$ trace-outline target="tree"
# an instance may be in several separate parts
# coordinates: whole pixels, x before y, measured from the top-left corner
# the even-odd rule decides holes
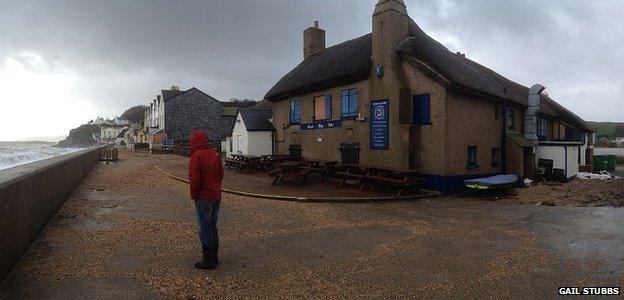
[[[138,124],[143,120],[145,112],[146,111],[148,107],[143,105],[139,105],[130,108],[120,115],[120,119],[129,121],[134,124]]]
[[[619,124],[615,126],[615,131],[614,135],[616,135],[612,138],[620,137],[624,137],[624,126],[623,124]]]

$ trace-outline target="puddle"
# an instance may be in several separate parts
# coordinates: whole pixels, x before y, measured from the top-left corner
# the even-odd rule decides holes
[[[117,227],[117,224],[112,222],[108,222],[100,220],[82,220],[70,225],[73,229],[91,231],[107,231]]]
[[[117,204],[108,204],[110,205],[106,205],[102,206],[96,210],[94,214],[95,214],[96,217],[100,217],[104,215],[109,214],[113,212],[122,209],[120,208],[122,207]]]

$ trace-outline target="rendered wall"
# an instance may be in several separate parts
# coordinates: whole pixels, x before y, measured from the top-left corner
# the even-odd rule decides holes
[[[449,145],[445,156],[446,162],[447,175],[473,175],[499,173],[503,171],[501,167],[502,161],[501,147],[503,126],[503,116],[500,109],[496,111],[497,102],[487,101],[476,97],[454,93],[447,93],[448,104],[447,113],[448,127],[446,135]],[[469,146],[477,147],[477,167],[469,169],[467,167]],[[517,161],[522,162],[522,152],[511,151],[507,157],[509,161]],[[499,166],[492,166],[492,148],[499,148]]]
[[[248,139],[247,144],[247,152],[246,154],[259,156],[266,155],[273,155],[272,136],[272,132],[268,131],[253,131],[246,134]]]
[[[248,133],[244,124],[242,118],[240,114],[238,114],[232,131],[232,152],[235,154],[249,154],[248,151],[249,144],[248,141]]]
[[[78,152],[6,170],[0,171],[0,282],[9,273],[13,266],[36,238],[48,221],[69,197],[74,190],[100,159],[100,148],[93,148]]]
[[[302,144],[303,151],[302,155],[307,158],[340,161],[341,157],[339,149],[341,143],[359,143],[361,148],[360,163],[365,164],[385,164],[392,165],[399,164],[397,157],[392,155],[387,155],[388,151],[376,150],[372,152],[386,153],[382,160],[376,160],[376,154],[371,153],[369,142],[369,127],[370,101],[368,91],[368,81],[362,81],[357,83],[317,92],[279,101],[273,103],[273,121],[276,128],[275,136],[276,144],[276,154],[288,154],[288,147],[292,144]],[[313,123],[313,97],[330,93],[332,97],[332,120],[341,120],[341,104],[340,91],[356,87],[358,91],[358,112],[367,119],[364,123],[354,120],[342,120],[342,127],[333,129],[311,130],[300,130],[300,125],[289,125],[289,107],[292,100],[301,100],[301,124]],[[391,125],[391,136],[396,134],[392,131],[399,129]],[[391,140],[390,147],[394,147]]]
[[[539,158],[553,160],[553,168],[566,170],[566,177],[569,178],[573,177],[577,175],[579,166],[578,161],[578,156],[579,146],[570,146],[556,145],[550,146],[544,145],[540,145],[536,151],[536,164]],[[583,160],[583,153],[581,157]]]

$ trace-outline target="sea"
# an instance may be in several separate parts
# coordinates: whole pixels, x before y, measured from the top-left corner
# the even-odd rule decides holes
[[[0,142],[0,170],[8,169],[17,166],[27,164],[46,159],[74,152],[81,150],[81,148],[63,148],[53,147],[57,143],[41,142]]]

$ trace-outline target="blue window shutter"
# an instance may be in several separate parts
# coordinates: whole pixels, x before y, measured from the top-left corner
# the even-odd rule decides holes
[[[295,108],[296,122],[301,122],[301,103],[298,101],[297,100]]]
[[[349,100],[350,116],[357,116],[357,111],[358,96],[357,89],[353,89]]]
[[[292,101],[290,107],[290,122],[293,123],[300,123],[300,101],[296,100],[297,101]]]
[[[431,123],[430,114],[430,95],[428,94],[419,95],[413,96],[413,124],[418,124],[425,125]]]
[[[349,107],[349,94],[347,90],[341,92],[341,116],[344,117],[348,117],[349,115],[350,110]]]
[[[331,94],[326,94],[325,97],[325,101],[324,105],[325,111],[325,119],[331,119],[332,107],[331,98]]]
[[[420,124],[420,116],[421,114],[420,109],[421,111],[420,97],[418,96],[413,96],[413,101],[412,105],[413,109],[413,113],[412,117],[413,117],[412,123],[415,124]]]
[[[430,116],[430,98],[429,94],[425,94],[427,95],[423,95],[423,98],[421,102],[422,106],[421,111],[421,124],[429,124],[431,123]]]

